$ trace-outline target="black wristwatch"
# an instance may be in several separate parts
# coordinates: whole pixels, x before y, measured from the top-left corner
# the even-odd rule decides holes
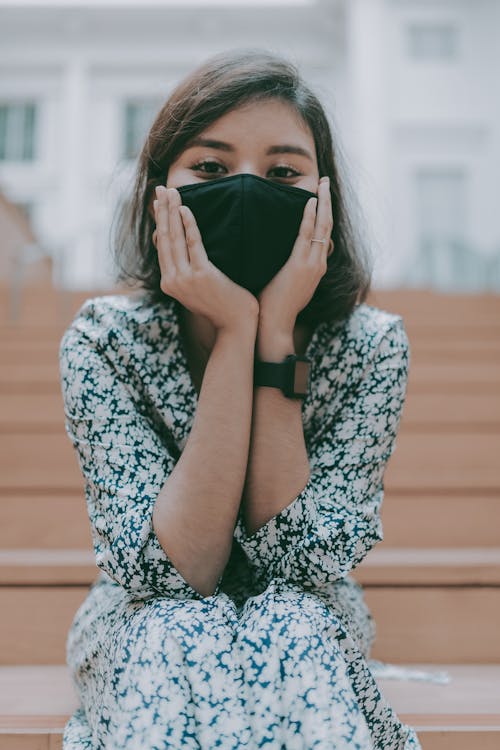
[[[255,360],[254,365],[254,386],[269,386],[281,389],[284,395],[289,398],[296,398],[303,399],[307,396],[309,383],[311,360],[305,357],[300,356],[293,354],[286,356],[282,362],[267,362]]]

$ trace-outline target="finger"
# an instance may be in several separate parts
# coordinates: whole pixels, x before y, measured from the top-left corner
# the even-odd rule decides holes
[[[185,272],[189,270],[189,260],[184,229],[179,210],[181,203],[180,195],[174,187],[167,189],[167,196],[169,223],[169,235],[174,262],[178,271]]]
[[[324,239],[325,243],[317,242],[312,242],[310,250],[318,259],[322,258],[326,259],[329,247],[329,242],[333,224],[331,218],[331,199],[329,185],[329,179],[322,178],[318,187],[318,208],[316,214],[316,220],[314,229],[313,238],[318,239]]]
[[[310,251],[310,246],[313,235],[315,221],[317,201],[317,197],[311,197],[305,205],[302,219],[297,237],[292,252],[298,255],[302,255],[307,256]]]
[[[155,208],[156,230],[156,243],[160,268],[163,274],[167,268],[173,268],[173,261],[170,246],[168,226],[168,210],[166,202],[166,187],[161,185],[156,188],[157,199],[153,204]]]
[[[206,251],[204,247],[200,231],[195,218],[191,210],[185,205],[181,205],[179,211],[183,223],[190,264],[194,270],[200,269],[205,264],[208,259]]]

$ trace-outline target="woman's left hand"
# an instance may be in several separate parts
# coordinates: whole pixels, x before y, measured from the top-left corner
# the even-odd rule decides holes
[[[290,256],[280,270],[258,295],[260,309],[259,320],[260,335],[267,329],[282,337],[292,337],[298,313],[309,303],[320,280],[327,268],[327,258],[333,224],[331,200],[328,177],[322,177],[318,184],[318,198],[312,198],[306,203],[300,228]],[[311,242],[312,238],[325,239],[325,243]]]

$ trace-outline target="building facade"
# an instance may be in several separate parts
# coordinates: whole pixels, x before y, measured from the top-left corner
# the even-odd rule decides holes
[[[500,291],[500,221],[495,191],[500,155],[500,101],[494,95],[500,52],[494,35],[500,26],[500,4],[492,0],[284,0],[233,2],[198,0],[153,0],[145,6],[125,0],[78,7],[65,4],[29,8],[0,0],[0,189],[8,199],[26,210],[40,243],[54,259],[54,282],[68,289],[109,288],[114,276],[109,247],[114,211],[131,189],[138,152],[156,113],[178,80],[213,53],[236,47],[263,47],[283,54],[297,64],[323,102],[342,153],[345,173],[365,220],[365,231],[374,256],[374,285],[381,287],[423,286],[454,291]]]

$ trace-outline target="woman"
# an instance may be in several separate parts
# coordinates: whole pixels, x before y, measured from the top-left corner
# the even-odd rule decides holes
[[[369,285],[368,265],[353,237],[325,113],[292,64],[264,51],[250,50],[217,54],[178,85],[156,117],[141,155],[132,203],[117,235],[121,279],[140,279],[140,292],[87,299],[61,340],[60,359],[67,432],[75,446],[84,478],[96,560],[101,572],[75,616],[67,640],[67,660],[81,704],[65,726],[63,749],[268,748],[275,749],[420,748],[415,731],[401,722],[378,689],[367,662],[376,631],[361,588],[348,574],[382,537],[380,513],[385,465],[393,450],[405,396],[409,355],[402,317],[364,304]]]

